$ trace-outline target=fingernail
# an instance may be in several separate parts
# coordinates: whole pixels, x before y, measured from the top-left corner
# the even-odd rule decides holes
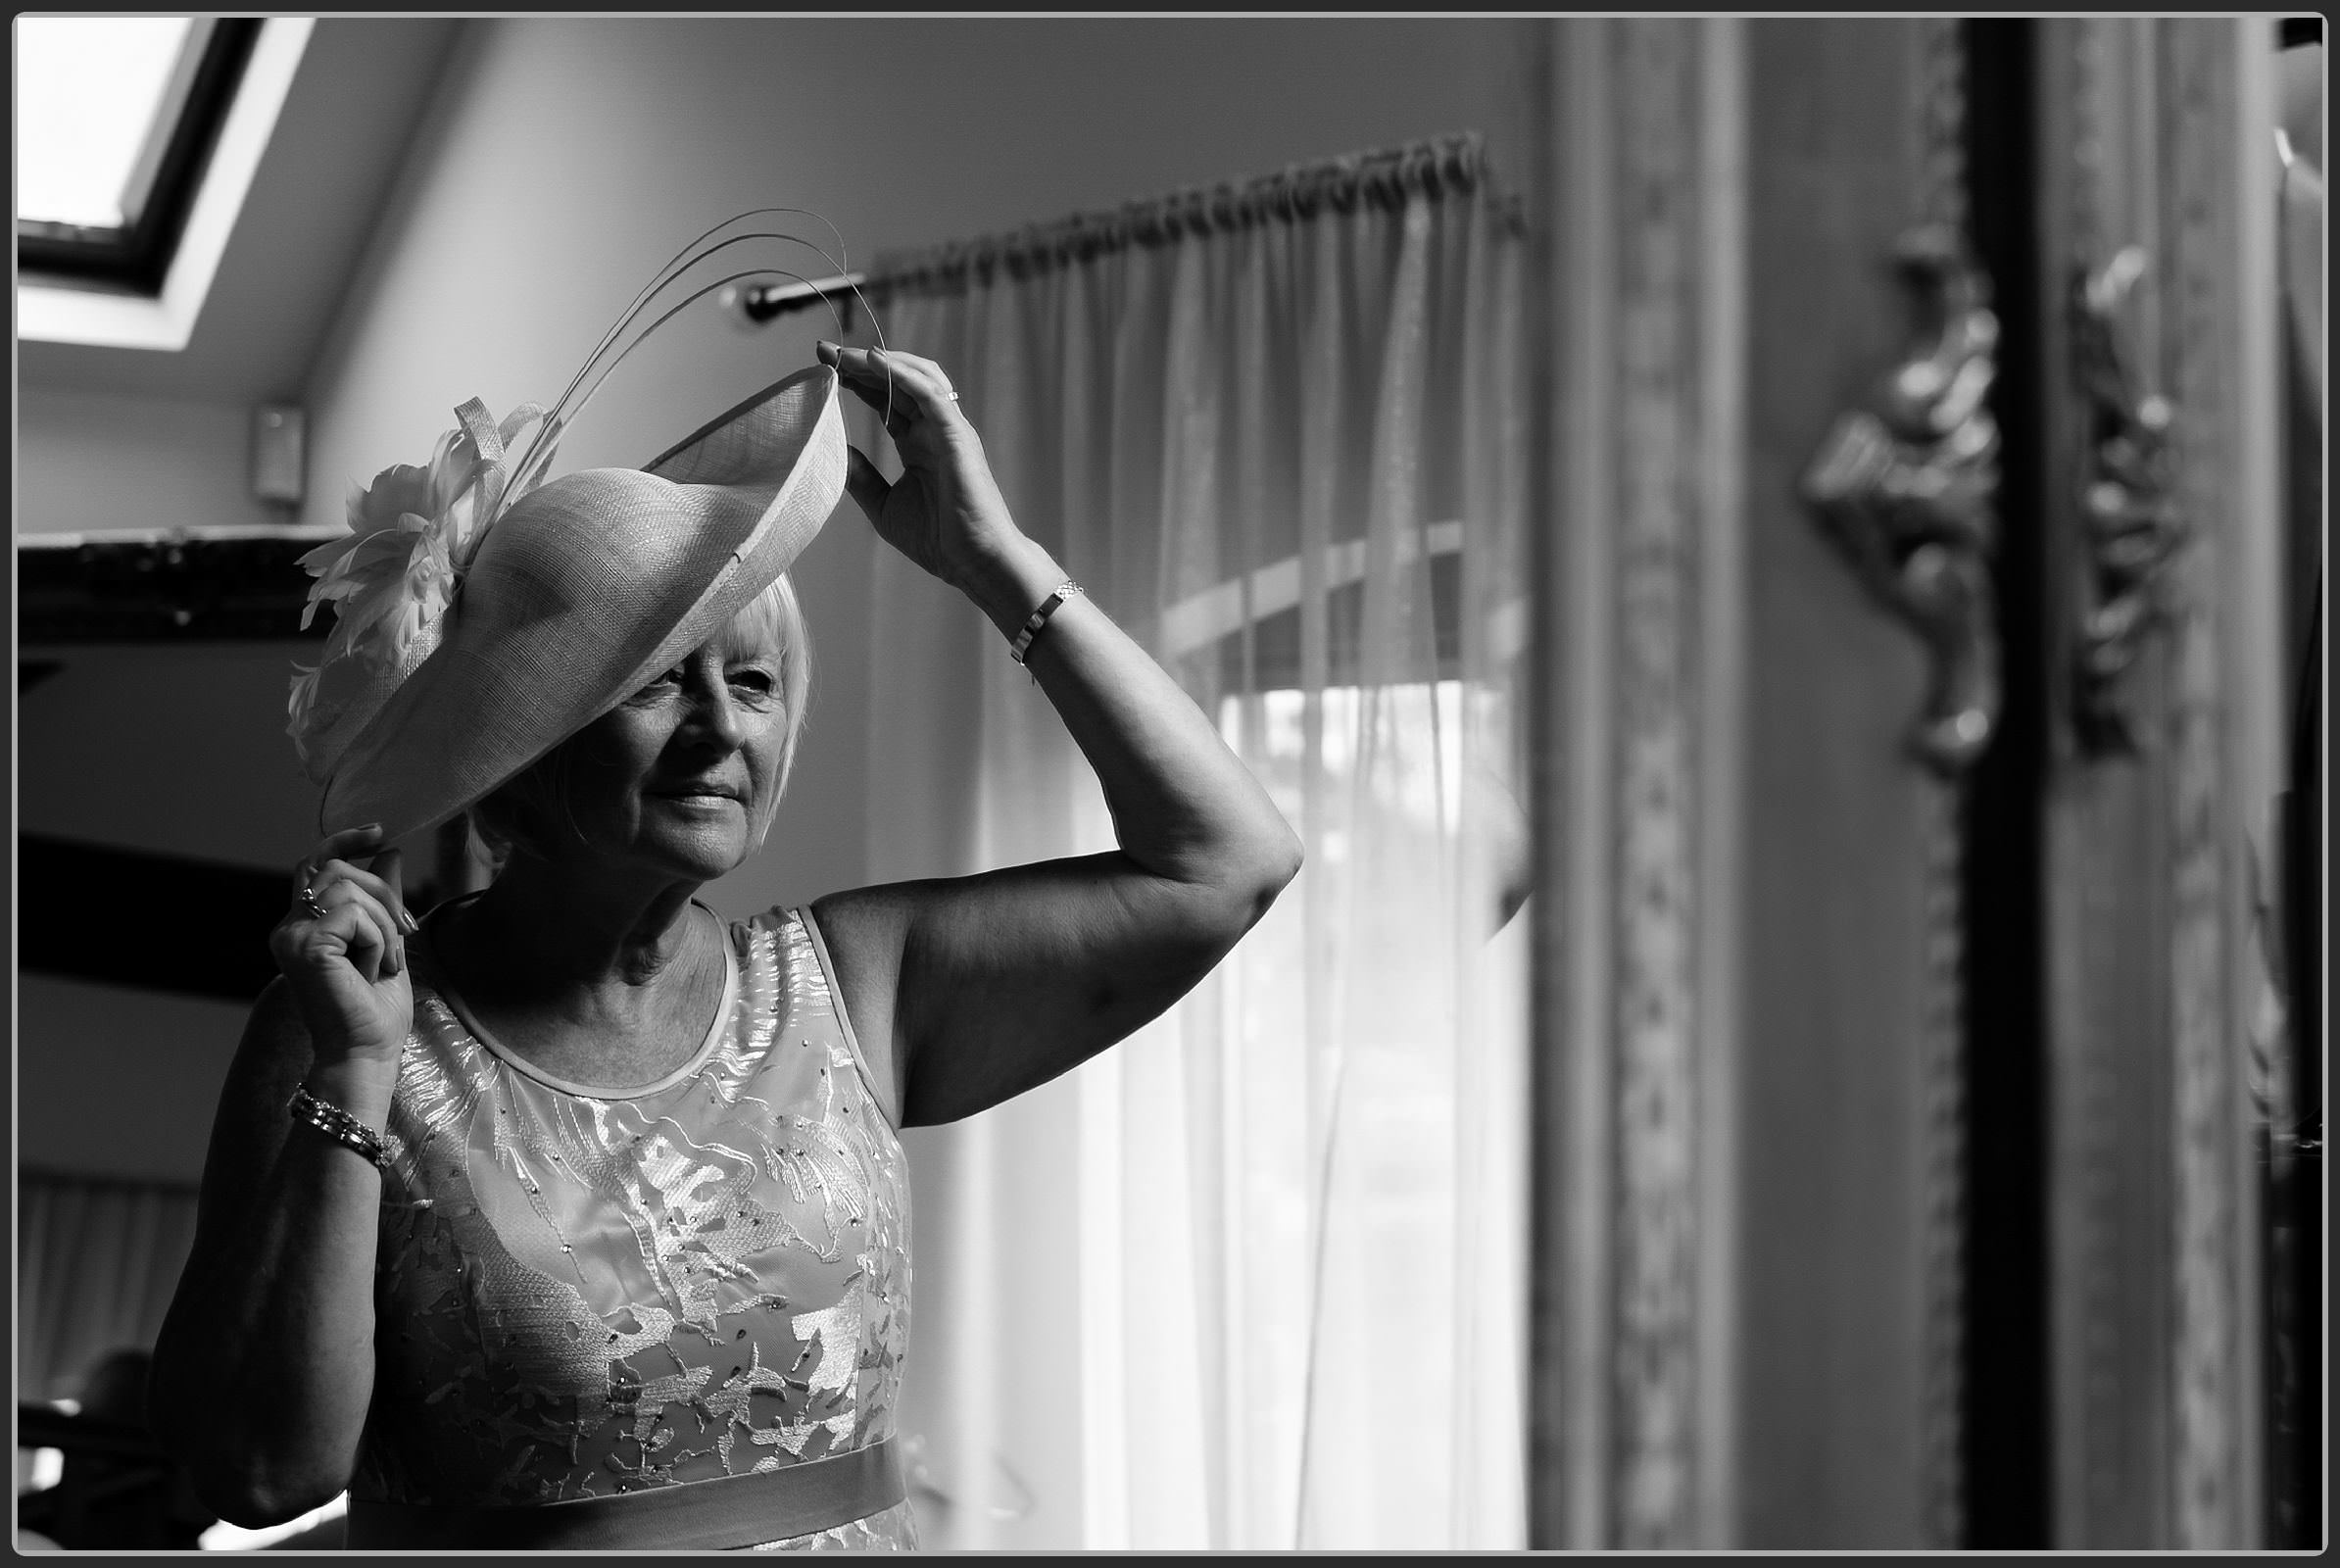
[[[420,924],[417,918],[409,909],[401,908],[399,912],[402,924],[405,930],[411,934],[418,932],[420,928]]]

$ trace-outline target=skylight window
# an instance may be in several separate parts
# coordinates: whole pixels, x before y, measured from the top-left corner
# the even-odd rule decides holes
[[[145,192],[134,189],[159,160],[158,120],[185,58],[192,17],[24,19],[18,24],[17,143],[19,151],[17,217],[61,225],[119,229]]]
[[[145,293],[158,292],[261,24],[254,20],[145,16],[118,17],[21,17],[16,23],[17,235],[21,270],[115,283]]]

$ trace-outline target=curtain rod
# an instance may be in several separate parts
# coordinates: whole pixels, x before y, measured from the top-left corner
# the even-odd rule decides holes
[[[1186,234],[1235,231],[1270,220],[1306,219],[1326,208],[1345,212],[1363,206],[1396,207],[1417,193],[1435,200],[1450,192],[1495,191],[1490,165],[1480,132],[1462,132],[1373,152],[1345,155],[1244,180],[1192,188],[1004,234],[944,244],[892,257],[876,270],[742,290],[737,300],[750,320],[760,322],[834,299],[850,311],[855,289],[871,297],[958,286],[1004,271],[1012,277],[1131,247],[1170,243]],[[1525,228],[1517,198],[1497,196],[1499,221],[1515,234]]]

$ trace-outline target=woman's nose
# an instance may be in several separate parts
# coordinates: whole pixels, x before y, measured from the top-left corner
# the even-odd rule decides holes
[[[744,715],[725,683],[718,679],[698,681],[686,725],[703,743],[734,751],[743,743],[745,735]]]

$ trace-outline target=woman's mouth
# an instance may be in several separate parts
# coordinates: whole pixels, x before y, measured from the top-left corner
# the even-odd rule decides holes
[[[735,802],[741,799],[737,792],[725,786],[708,784],[651,791],[656,797],[677,801],[704,803],[717,801]]]

